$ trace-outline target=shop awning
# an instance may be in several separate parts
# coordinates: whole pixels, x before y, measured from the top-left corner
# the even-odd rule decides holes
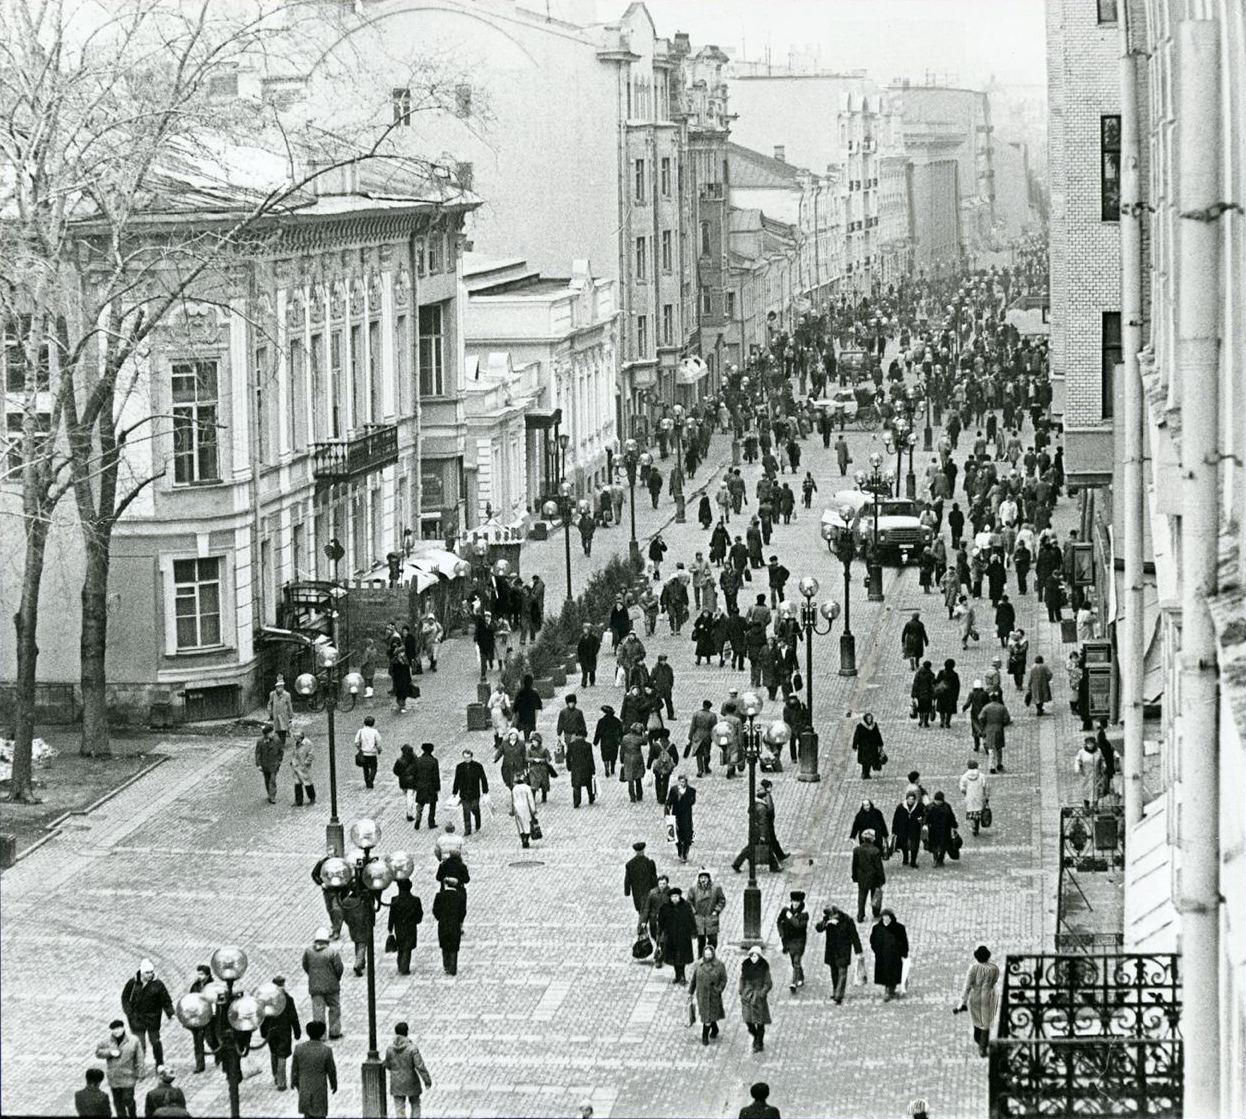
[[[441,549],[431,549],[412,557],[410,562],[416,569],[434,575],[441,575],[448,579],[455,578],[455,568],[461,561],[460,557],[451,552]]]
[[[680,385],[694,385],[708,373],[708,365],[698,356],[693,355],[683,359],[677,368],[676,375],[676,383]]]

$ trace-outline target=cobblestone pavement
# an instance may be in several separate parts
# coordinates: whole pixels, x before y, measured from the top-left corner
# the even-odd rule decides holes
[[[458,978],[442,975],[431,916],[426,918],[410,977],[397,978],[392,957],[379,956],[378,1007],[382,1045],[394,1020],[407,1018],[434,1078],[424,1108],[429,1115],[570,1115],[587,1099],[599,1115],[734,1115],[756,1078],[770,1081],[773,1101],[788,1115],[896,1116],[921,1094],[939,1117],[986,1115],[986,1062],[976,1056],[966,1019],[950,1016],[973,947],[985,942],[997,953],[1034,950],[1050,939],[1054,917],[1056,771],[1073,757],[1064,718],[1036,720],[1013,695],[1008,773],[995,781],[995,828],[967,841],[960,864],[911,870],[888,862],[887,900],[908,927],[914,961],[911,993],[884,1007],[877,987],[852,988],[843,1007],[832,1004],[820,937],[810,936],[808,986],[792,998],[773,923],[791,888],[805,888],[814,914],[831,901],[851,907],[849,821],[867,791],[890,816],[913,767],[929,790],[953,792],[971,745],[963,715],[951,730],[921,729],[907,718],[909,671],[899,655],[899,631],[908,607],[924,606],[935,661],[954,655],[967,685],[994,654],[988,637],[962,656],[936,596],[923,597],[914,570],[887,571],[886,603],[869,605],[856,577],[852,608],[861,676],[838,677],[838,636],[815,638],[815,702],[823,781],[800,784],[793,765],[775,780],[779,835],[794,856],[784,874],[762,873],[763,919],[776,986],[765,1054],[751,1054],[735,997],[744,881],[728,865],[744,839],[746,784],[715,774],[697,784],[696,839],[686,867],[662,841],[662,818],[651,797],[632,806],[616,783],[603,781],[598,804],[573,811],[564,776],[541,814],[547,838],[525,852],[503,810],[468,841],[469,913]],[[277,807],[266,805],[247,741],[221,740],[184,752],[0,878],[4,1007],[0,1107],[5,1113],[64,1113],[139,957],[149,956],[177,996],[215,946],[231,941],[248,949],[253,983],[284,972],[302,1014],[309,1010],[298,959],[324,912],[308,871],[322,849],[327,779],[315,810],[291,808],[287,773]],[[673,881],[689,887],[704,863],[728,892],[722,937],[730,977],[724,1037],[706,1050],[685,1023],[685,996],[669,976],[629,957],[636,918],[622,891],[623,864],[640,837]],[[384,827],[383,850],[407,847],[417,855],[416,886],[428,909],[435,888],[431,834],[411,831],[389,767],[402,741],[435,740],[446,782],[464,744],[490,756],[490,735],[462,731],[475,675],[471,646],[461,639],[447,644],[439,673],[422,677],[424,697],[413,715],[398,717],[372,701],[387,746],[377,790],[366,792],[345,748],[339,761],[342,819],[372,814]],[[718,701],[747,675],[693,664],[687,633],[675,639],[660,630],[650,653],[668,652],[676,674],[676,741],[685,742],[687,719],[703,697]],[[365,984],[347,969],[335,1114],[360,1114],[359,1063],[366,1049]],[[828,594],[842,593],[842,570],[819,539],[817,507],[776,532],[775,545],[794,575],[815,573]],[[166,1027],[167,1056],[196,1116],[224,1113],[222,1078],[190,1074],[190,1040],[175,1021]],[[885,774],[865,784],[850,761],[851,717],[868,706],[879,716],[891,760]],[[1056,669],[1057,708],[1065,707],[1058,631],[1038,619],[1032,595],[1018,603],[1019,619]],[[273,1089],[265,1070],[242,1085],[243,1114],[295,1115],[295,1099]],[[524,571],[543,569],[553,606],[561,595],[561,541],[554,538],[525,554]],[[813,437],[803,445],[825,501],[839,487],[832,458]],[[704,542],[691,499],[689,523],[665,529],[673,561]],[[598,534],[593,565],[626,548],[626,530]],[[619,703],[618,688],[576,689],[592,716],[601,702]],[[639,516],[638,531],[646,535],[673,511]],[[856,461],[865,461],[870,435],[851,434]],[[302,719],[324,750],[321,715]],[[338,718],[347,743],[362,712]],[[541,728],[550,732],[561,697],[543,711]],[[712,454],[728,453],[721,435]]]

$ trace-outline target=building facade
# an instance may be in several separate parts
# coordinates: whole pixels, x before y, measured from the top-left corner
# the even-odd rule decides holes
[[[264,628],[285,625],[290,591],[318,580],[384,573],[387,553],[406,550],[419,536],[442,538],[458,531],[462,515],[463,403],[458,297],[463,219],[475,202],[408,189],[404,197],[392,176],[386,178],[389,200],[374,200],[378,184],[359,169],[351,183],[322,182],[316,199],[280,219],[280,229],[230,283],[204,281],[154,332],[127,403],[127,420],[152,426],[152,438],[127,445],[127,468],[136,477],[155,476],[115,526],[109,594],[109,693],[112,716],[146,722],[158,709],[174,720],[239,716],[266,693],[260,636]],[[41,682],[73,686],[77,681],[81,560],[77,524],[68,521],[53,532],[39,629]],[[16,602],[20,564],[1,564],[0,601]],[[0,678],[14,678],[13,646],[6,642],[0,652]],[[336,564],[325,552],[335,539],[344,551]],[[6,534],[6,548],[20,548],[19,534]],[[193,236],[196,218],[190,215],[180,231]]]
[[[730,279],[729,302],[731,317],[725,336],[727,363],[741,366],[754,353],[767,347],[771,325],[790,326],[795,302],[792,294],[797,289],[798,232],[794,226],[769,218],[759,209],[738,209],[730,209]]]

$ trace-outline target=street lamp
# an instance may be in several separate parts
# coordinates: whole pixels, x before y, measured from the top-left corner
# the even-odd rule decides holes
[[[928,377],[924,383],[918,386],[918,390],[920,394],[919,399],[924,397],[925,407],[925,423],[923,431],[923,451],[929,451],[933,449],[933,432],[931,420],[931,411],[932,395]]]
[[[630,536],[629,553],[633,567],[638,570],[641,565],[640,552],[636,534],[635,507],[635,488],[637,469],[640,455],[637,441],[633,438],[628,438],[624,447],[624,463],[629,484]]]
[[[805,633],[806,645],[806,696],[809,720],[808,726],[802,730],[799,740],[799,770],[797,780],[803,782],[816,782],[820,780],[818,760],[818,736],[814,727],[813,684],[813,634],[825,635],[830,633],[835,619],[841,611],[837,602],[825,601],[819,605],[814,602],[820,588],[818,580],[810,574],[800,579],[798,588],[804,600],[800,605],[799,623]],[[825,628],[819,628],[819,614],[825,623]]]
[[[240,1112],[241,1059],[245,1054],[264,1048],[264,1041],[252,1046],[251,1040],[264,1018],[278,1016],[284,1011],[287,995],[276,983],[262,982],[251,996],[234,986],[246,972],[249,962],[245,951],[235,946],[223,946],[215,951],[210,960],[210,967],[217,981],[209,984],[199,991],[185,993],[178,1001],[175,1008],[179,1022],[190,1031],[205,1030],[205,1043],[211,1052],[221,1058],[227,1079],[231,1119],[238,1119]]]
[[[883,457],[880,452],[872,452],[869,459],[871,470],[868,474],[860,470],[854,475],[858,485],[863,489],[868,488],[872,493],[874,506],[871,549],[867,559],[868,601],[881,602],[884,598],[882,587],[882,570],[878,558],[879,542],[878,538],[880,509],[879,504],[879,493],[883,486],[887,486],[889,492],[894,479],[891,473],[882,471]]]
[[[551,520],[556,516],[561,516],[564,530],[566,589],[566,601],[572,600],[572,588],[570,534],[571,515],[573,509],[572,486],[564,479],[559,485],[557,498],[548,500],[543,504],[542,511],[546,518]]]
[[[686,417],[685,407],[677,403],[671,410],[671,416],[663,422],[664,426],[669,424],[675,442],[676,466],[671,485],[671,490],[676,509],[675,519],[677,523],[684,523],[686,519],[686,507],[684,497],[682,447]]]
[[[560,465],[559,474],[560,478],[565,478],[566,472],[566,453],[569,445],[570,439],[569,435],[565,432],[559,434],[558,439],[558,443],[560,450]]]
[[[321,868],[322,881],[326,885],[352,894],[362,903],[371,907],[366,953],[367,999],[369,1029],[367,1054],[361,1066],[362,1094],[362,1114],[368,1117],[384,1117],[387,1111],[385,1067],[379,1053],[377,1030],[375,931],[375,914],[384,906],[380,896],[393,882],[411,878],[415,858],[401,849],[384,856],[373,853],[381,838],[381,828],[374,820],[364,817],[353,822],[348,833],[353,848],[347,857],[326,860]]]
[[[913,456],[917,441],[916,431],[908,430],[902,445],[907,448],[908,457],[907,464],[908,468],[905,477],[905,487],[906,497],[910,500],[916,500],[916,480],[913,463]]]
[[[756,866],[758,842],[757,819],[754,807],[756,800],[756,767],[760,758],[763,738],[773,748],[780,749],[789,741],[790,732],[785,722],[779,721],[764,730],[755,722],[763,707],[763,700],[756,692],[747,691],[740,698],[740,704],[747,721],[743,729],[743,748],[749,774],[748,795],[748,839],[747,856],[749,871],[748,881],[743,894],[743,941],[745,945],[764,943],[761,934],[761,894],[756,875]],[[714,735],[720,746],[730,745],[732,733],[731,725],[723,721],[715,725]]]
[[[354,696],[365,690],[364,678],[357,672],[346,673],[339,683],[340,651],[330,642],[321,642],[313,647],[317,663],[317,673],[302,673],[294,681],[294,691],[301,696],[310,697],[323,688],[327,722],[330,788],[330,819],[326,827],[326,844],[340,857],[344,849],[342,825],[338,817],[335,718],[339,688],[344,687]]]
[[[850,619],[851,584],[851,566],[855,553],[855,547],[851,526],[856,511],[851,504],[845,503],[838,511],[845,528],[837,533],[833,525],[827,524],[823,526],[822,533],[824,538],[843,564],[844,585],[844,627],[840,640],[840,662],[839,675],[849,677],[857,676],[855,652],[855,638],[851,630]]]

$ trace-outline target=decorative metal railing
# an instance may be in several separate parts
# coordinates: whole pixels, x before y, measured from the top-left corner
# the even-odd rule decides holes
[[[1079,871],[1101,871],[1124,866],[1124,842],[1125,834],[1123,810],[1120,806],[1094,808],[1066,807],[1061,808],[1061,833],[1060,864],[1062,869],[1069,868]]]
[[[314,479],[321,486],[343,482],[372,473],[398,461],[397,429],[396,425],[372,425],[354,438],[313,443],[312,449],[312,466]]]
[[[1018,1119],[1030,1116],[1180,1116],[1182,1104],[1182,1065],[1180,956],[1168,954],[1070,954],[1008,956],[1005,965],[997,1040],[992,1042],[988,1078],[992,1119]]]

